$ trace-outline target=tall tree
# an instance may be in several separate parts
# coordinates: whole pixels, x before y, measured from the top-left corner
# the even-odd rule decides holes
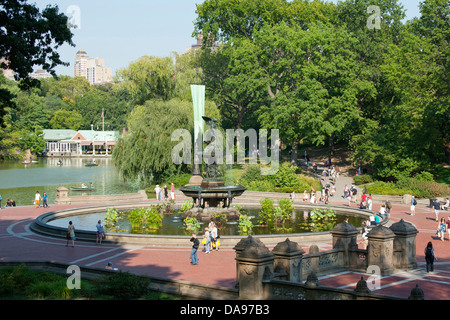
[[[0,58],[3,58],[0,64],[0,69],[12,69],[16,74],[16,79],[21,80],[21,88],[27,88],[38,85],[38,81],[30,79],[29,74],[33,72],[33,66],[40,66],[45,70],[55,76],[55,67],[59,65],[69,65],[61,60],[57,49],[61,46],[66,43],[73,46],[72,37],[73,35],[67,25],[67,16],[59,12],[58,6],[47,6],[42,12],[33,4],[27,4],[26,0],[0,0]],[[12,98],[1,88],[0,95],[0,126],[3,126],[4,105]]]
[[[174,62],[170,57],[156,57],[144,56],[134,62],[130,63],[128,67],[120,70],[117,73],[117,80],[124,86],[125,86],[132,95],[136,104],[141,104],[150,99],[158,99],[166,101],[172,99],[174,93],[176,80]]]
[[[296,146],[300,141],[314,144],[318,146],[328,146],[330,161],[336,142],[346,142],[350,140],[352,130],[358,129],[361,117],[360,106],[361,97],[369,97],[374,95],[373,83],[360,77],[361,65],[353,48],[357,39],[349,34],[345,29],[326,25],[320,23],[311,25],[307,31],[282,25],[266,29],[255,41],[262,46],[261,51],[267,55],[261,59],[265,61],[264,68],[271,77],[270,93],[273,98],[272,103],[262,110],[260,118],[266,126],[279,126],[283,130],[282,134],[296,150]]]

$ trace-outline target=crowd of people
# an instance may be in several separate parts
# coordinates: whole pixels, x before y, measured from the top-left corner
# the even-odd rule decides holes
[[[209,254],[212,250],[218,251],[220,246],[220,236],[218,235],[218,231],[217,226],[212,218],[207,228],[205,226],[202,242],[204,246],[203,251],[205,254]],[[198,265],[199,263],[198,254],[198,250],[200,246],[200,242],[195,233],[194,233],[189,241],[193,243],[190,256],[192,265]]]
[[[159,185],[156,185],[154,189],[156,196],[156,200],[161,201],[165,201],[169,200],[169,190],[166,184],[162,189]],[[175,200],[175,188],[174,183],[171,183],[170,190],[170,200],[176,201]]]

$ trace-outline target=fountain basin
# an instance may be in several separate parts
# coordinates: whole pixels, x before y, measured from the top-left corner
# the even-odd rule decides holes
[[[112,206],[91,206],[89,207],[84,207],[61,210],[47,213],[40,216],[30,224],[30,231],[46,236],[63,239],[65,241],[67,227],[59,227],[50,225],[49,222],[56,219],[88,214],[100,212],[104,212]],[[180,235],[155,235],[112,233],[107,233],[104,243],[129,244],[134,244],[163,247],[171,246],[182,247],[190,247],[191,243],[189,242],[190,236]],[[305,242],[331,241],[331,234],[327,231],[321,232],[272,234],[256,235],[254,237],[259,239],[268,245],[275,245],[287,238],[298,243]],[[299,204],[293,206],[299,210],[311,210],[317,208],[331,208],[342,214],[364,217],[368,217],[374,212],[343,206],[338,206]],[[248,237],[245,235],[223,235],[221,238],[221,246],[229,247],[233,247],[242,239]],[[76,229],[76,235],[77,241],[81,241],[96,242],[96,232],[92,231]],[[113,207],[121,211],[148,206],[148,202],[143,203],[123,204],[116,204]],[[260,208],[258,204],[242,203],[242,207],[251,207]],[[382,216],[383,219],[381,224],[387,223],[388,219]]]

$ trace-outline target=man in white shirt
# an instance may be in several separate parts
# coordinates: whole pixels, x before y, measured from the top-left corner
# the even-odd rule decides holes
[[[37,191],[35,195],[35,208],[39,207],[40,209],[40,201],[41,197],[38,191]]]

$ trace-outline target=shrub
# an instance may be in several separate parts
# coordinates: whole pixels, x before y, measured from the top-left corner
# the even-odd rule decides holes
[[[239,232],[246,235],[250,233],[251,233],[253,227],[253,223],[251,222],[251,218],[244,214],[241,214],[239,217]]]
[[[103,282],[101,291],[106,294],[111,295],[113,299],[124,300],[136,299],[146,295],[150,292],[149,287],[150,283],[150,279],[146,277],[134,275],[128,272],[119,271],[119,272],[112,275],[106,278]]]
[[[353,179],[356,185],[360,185],[369,183],[373,182],[373,179],[371,175],[366,174],[364,175],[354,176]]]
[[[184,221],[186,228],[187,231],[192,232],[197,232],[200,228],[200,224],[198,220],[194,217],[186,217]]]
[[[269,222],[272,217],[274,209],[274,203],[272,199],[269,198],[265,198],[260,200],[261,207],[261,211],[259,212],[260,222],[262,224],[266,224]]]
[[[290,219],[294,209],[292,202],[288,199],[283,199],[279,200],[279,211],[278,216],[277,218],[278,222],[282,222],[282,223]]]

